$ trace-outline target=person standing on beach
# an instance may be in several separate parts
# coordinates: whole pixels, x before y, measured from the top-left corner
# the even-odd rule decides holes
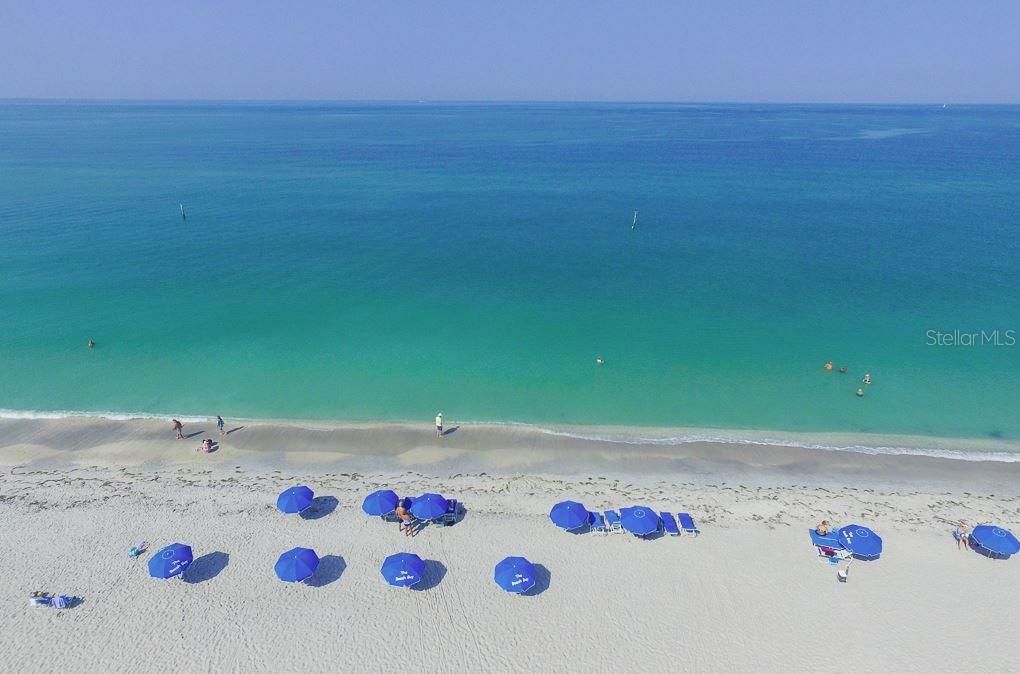
[[[184,439],[183,432],[183,426],[182,422],[176,419],[172,419],[172,424],[173,428],[176,432],[176,439]]]
[[[436,432],[436,438],[442,438],[443,434],[443,417],[442,412],[439,412],[435,418]]]
[[[216,422],[219,433],[221,436],[225,435],[224,425],[224,421],[220,415],[217,415],[217,422]]]

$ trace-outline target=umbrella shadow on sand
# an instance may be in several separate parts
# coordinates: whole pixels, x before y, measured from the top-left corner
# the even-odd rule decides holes
[[[304,582],[308,585],[315,587],[321,587],[332,583],[340,579],[346,568],[345,560],[340,555],[326,555],[320,558],[319,564],[314,574]]]
[[[424,560],[425,568],[421,581],[411,586],[410,589],[417,591],[425,591],[436,587],[443,579],[448,571],[445,565],[438,561],[434,560]]]
[[[299,513],[301,518],[307,520],[315,520],[325,517],[333,512],[338,507],[338,499],[333,496],[322,496],[313,498],[309,507]]]
[[[210,580],[219,575],[226,567],[229,563],[229,554],[224,552],[213,552],[194,559],[182,575],[182,578],[185,582],[194,584]]]
[[[535,583],[533,587],[524,594],[531,596],[538,595],[545,591],[549,586],[551,582],[551,573],[544,565],[538,564],[533,564],[535,571]]]

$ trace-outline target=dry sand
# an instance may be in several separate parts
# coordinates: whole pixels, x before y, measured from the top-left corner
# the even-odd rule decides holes
[[[0,661],[5,671],[165,670],[190,671],[372,671],[415,669],[458,672],[543,670],[576,671],[1018,671],[1020,560],[996,561],[958,550],[949,534],[954,520],[995,521],[1020,532],[1020,464],[895,457],[740,445],[626,446],[561,438],[513,428],[465,427],[439,442],[426,430],[403,426],[309,429],[251,423],[226,437],[213,455],[193,452],[202,437],[217,437],[209,424],[185,426],[195,437],[179,442],[161,421],[0,420],[0,528],[5,546],[0,565],[3,626],[0,632]],[[637,504],[694,514],[703,536],[641,541],[627,535],[572,535],[555,528],[546,517],[551,504],[568,497],[599,509]],[[412,540],[359,510],[363,495],[382,486],[410,495],[431,489],[459,499],[468,509],[462,521],[449,528],[428,527]],[[877,562],[853,562],[848,584],[837,583],[834,568],[816,559],[805,530],[821,518],[870,525],[883,535],[886,550]],[[144,538],[157,547],[179,540],[193,546],[196,559],[183,580],[157,581],[126,551]],[[523,555],[540,566],[540,584],[530,596],[507,596],[492,581],[492,566],[506,555]],[[386,585],[378,572],[383,557],[398,551],[416,552],[430,562],[423,588],[405,591]],[[287,585],[274,578],[273,563],[281,551],[298,545],[313,547],[324,560],[309,584]],[[277,492],[298,482],[312,486],[320,500],[312,517],[284,516],[274,508]],[[85,603],[65,611],[29,608],[28,593],[36,589],[82,596]]]

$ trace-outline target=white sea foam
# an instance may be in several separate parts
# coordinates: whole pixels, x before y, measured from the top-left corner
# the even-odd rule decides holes
[[[693,432],[676,435],[655,436],[633,433],[590,433],[542,428],[535,429],[545,434],[588,441],[637,445],[674,446],[697,443],[741,444],[790,447],[826,451],[840,451],[876,455],[911,455],[970,461],[1020,462],[1020,447],[1015,451],[992,449],[976,446],[972,449],[929,446],[922,444],[907,446],[880,444],[871,445],[855,443],[817,442],[772,436],[765,433],[737,432]],[[932,445],[939,443],[939,438],[926,438]],[[965,444],[967,440],[949,441],[955,444]]]
[[[69,418],[94,418],[121,421],[144,419],[166,420],[177,419],[183,422],[197,423],[210,421],[210,417],[140,412],[73,411],[59,410],[49,411],[0,409],[0,418],[13,419],[32,419],[49,420]]]

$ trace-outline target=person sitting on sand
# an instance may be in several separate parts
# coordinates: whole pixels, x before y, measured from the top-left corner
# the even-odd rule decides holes
[[[823,366],[825,371],[832,371],[833,369],[833,365],[832,361],[827,361],[829,362],[826,362],[824,366]]]
[[[953,535],[957,542],[959,550],[967,551],[969,544],[969,531],[965,523],[961,522],[954,530]]]
[[[397,517],[399,530],[403,530],[406,536],[411,536],[413,529],[413,518],[409,511],[400,503],[395,510],[395,516]]]
[[[172,426],[176,433],[176,439],[184,439],[183,432],[182,433],[183,426],[182,422],[176,419],[172,419]]]
[[[213,440],[210,438],[206,438],[208,439],[203,440],[202,445],[195,450],[197,451],[201,451],[205,453],[211,452],[213,448]]]
[[[819,536],[828,536],[831,530],[830,524],[827,520],[823,520],[821,523],[816,526],[815,531]]]

